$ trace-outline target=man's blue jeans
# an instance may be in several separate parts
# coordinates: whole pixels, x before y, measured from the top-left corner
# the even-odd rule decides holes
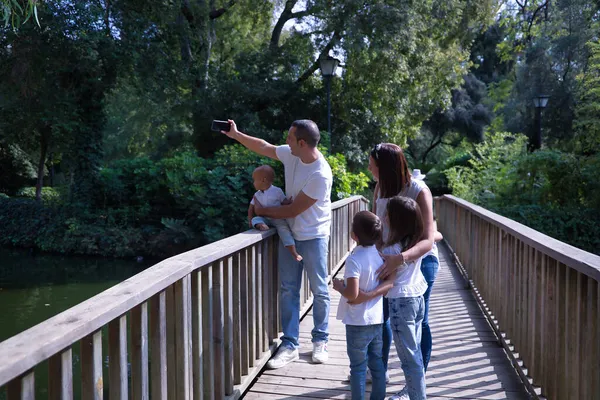
[[[328,341],[328,320],[330,304],[330,298],[327,280],[328,274],[327,270],[328,248],[329,237],[296,242],[296,250],[304,258],[299,262],[294,259],[289,251],[284,248],[281,240],[278,255],[278,269],[281,283],[280,290],[280,308],[283,333],[282,340],[282,346],[293,348],[298,348],[299,328],[300,294],[303,268],[307,272],[310,288],[313,295],[313,313],[314,327],[312,331],[312,342]]]
[[[426,371],[431,357],[432,349],[432,336],[428,321],[429,303],[430,296],[439,267],[439,262],[437,258],[432,255],[428,255],[422,260],[421,267],[421,271],[428,285],[428,289],[423,295],[425,306],[424,316],[422,324],[422,332],[421,349],[424,367],[425,372]]]
[[[371,372],[372,380],[371,400],[383,400],[386,395],[385,371],[382,360],[382,328],[381,324],[361,326],[346,325],[346,332],[347,352],[350,362],[351,377],[350,377],[352,400],[362,400],[365,396],[366,376],[367,364]]]
[[[421,349],[421,332],[425,306],[423,296],[417,297],[393,298],[389,299],[390,324],[392,329],[395,346],[399,357],[406,381],[409,396],[411,400],[422,400],[426,399],[426,395],[425,374],[423,364]]]

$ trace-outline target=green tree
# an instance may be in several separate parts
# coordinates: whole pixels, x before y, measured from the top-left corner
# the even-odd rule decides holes
[[[0,96],[3,100],[0,110],[0,134],[18,144],[28,152],[36,154],[38,159],[37,174],[37,198],[40,198],[44,174],[44,168],[49,152],[66,154],[72,176],[74,198],[85,204],[91,204],[98,175],[99,164],[102,160],[102,130],[104,122],[103,100],[105,94],[112,86],[116,76],[114,40],[110,33],[110,27],[97,24],[106,14],[106,10],[95,3],[87,4],[76,2],[46,1],[39,11],[39,20],[45,24],[43,29],[33,24],[25,24],[14,28],[3,28],[0,37],[0,74],[3,83],[0,87]]]
[[[600,152],[600,42],[598,40],[588,42],[589,56],[586,70],[582,74],[578,76],[578,81],[580,85],[576,113],[575,127],[576,131],[576,138],[580,152],[587,154],[595,154]]]
[[[15,27],[25,23],[33,17],[39,25],[38,14],[38,10],[37,6],[39,2],[38,0],[0,0],[1,17],[4,22],[5,27],[9,27],[9,24]]]

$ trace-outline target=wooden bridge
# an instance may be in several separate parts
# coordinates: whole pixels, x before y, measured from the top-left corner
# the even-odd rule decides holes
[[[276,371],[262,370],[279,343],[277,254],[278,240],[273,230],[265,232],[248,231],[168,259],[116,286],[0,344],[0,398],[17,399],[194,399],[236,399],[349,398],[348,370],[343,327],[334,317],[338,298],[332,290],[330,362],[321,366],[309,364],[311,317],[301,323],[301,360]],[[447,242],[441,246],[441,268],[432,293],[430,323],[435,341],[427,378],[429,399],[514,399],[544,397],[550,399],[600,399],[600,257],[569,246],[515,222],[451,196],[436,199],[437,223]],[[353,214],[368,207],[366,199],[357,196],[334,203],[329,260],[330,278],[340,271],[353,244],[348,232]],[[390,395],[404,385],[398,358],[391,358]],[[311,299],[307,284],[301,290],[302,315],[310,313]]]

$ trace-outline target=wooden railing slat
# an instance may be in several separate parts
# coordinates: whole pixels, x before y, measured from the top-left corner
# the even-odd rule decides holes
[[[98,331],[86,337],[81,340],[81,375],[82,379],[81,390],[83,400],[99,400],[103,399],[103,385],[102,362],[102,331]]]
[[[248,302],[248,328],[249,350],[249,362],[251,367],[255,367],[258,356],[256,352],[257,344],[256,346],[257,340],[256,315],[257,315],[256,308],[256,257],[257,259],[256,248],[254,245],[249,249],[247,269],[248,268],[247,284],[248,286],[247,296]]]
[[[233,327],[233,279],[233,261],[232,257],[228,257],[223,264],[223,312],[224,318],[223,325],[224,363],[224,377],[225,395],[230,395],[233,393],[234,381],[234,350]]]
[[[204,333],[202,337],[202,351],[203,355],[202,359],[203,363],[202,369],[203,375],[203,399],[214,399],[215,372],[214,371],[214,354],[212,342],[213,322],[213,266],[202,270],[201,281],[201,291],[202,323],[202,330]]]
[[[192,398],[192,382],[191,378],[192,372],[192,363],[191,354],[192,350],[191,335],[191,276],[189,275],[174,284],[175,308],[175,336],[176,358],[176,392],[177,400],[187,400]]]
[[[166,297],[166,292],[162,291],[151,299],[150,334],[151,368],[151,377],[150,381],[151,387],[152,399],[164,400],[168,400],[167,375],[167,329],[166,324],[167,320]]]
[[[203,336],[204,336],[202,323],[203,319],[202,306],[202,274],[196,271],[191,274],[192,317],[192,342],[193,392],[193,400],[203,400],[203,385],[204,381],[203,370],[204,359],[203,346]]]
[[[263,292],[263,272],[264,268],[263,259],[263,242],[257,244],[256,255],[256,273],[254,282],[255,286],[254,297],[255,297],[256,313],[256,331],[257,335],[256,346],[256,352],[257,358],[266,350],[264,335],[265,331],[264,328],[265,322],[263,316],[263,306],[262,302]]]
[[[72,349],[70,348],[57,354],[49,359],[49,367],[48,380],[49,378],[48,397],[51,400],[73,400],[73,374]]]
[[[233,257],[232,264],[232,289],[231,293],[232,327],[231,326],[233,337],[233,369],[234,385],[239,385],[242,381],[242,351],[241,328],[241,307],[240,268],[240,254],[236,253]]]
[[[109,322],[109,396],[110,400],[128,400],[128,374],[127,351],[127,317],[124,315],[119,318]]]
[[[149,358],[148,351],[148,303],[143,303],[131,310],[130,317],[131,347],[131,396],[133,400],[149,400],[149,379],[148,362]]]
[[[176,349],[176,329],[175,290],[174,285],[172,285],[165,290],[166,298],[166,321],[167,365],[167,397],[169,400],[173,399],[177,399],[177,362],[176,358],[177,354]]]
[[[246,375],[249,373],[250,363],[250,358],[249,319],[249,314],[248,269],[249,257],[248,249],[244,249],[240,254],[239,274],[240,278],[240,311],[241,315],[240,326],[241,362],[241,371],[242,375]]]
[[[212,277],[213,281],[212,288],[212,310],[213,318],[211,343],[212,342],[214,358],[214,399],[220,399],[225,397],[225,386],[224,377],[225,373],[224,362],[224,335],[223,328],[224,324],[223,305],[223,260],[213,264],[213,272]]]

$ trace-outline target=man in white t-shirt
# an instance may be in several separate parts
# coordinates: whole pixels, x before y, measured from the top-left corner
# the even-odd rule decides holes
[[[282,162],[285,170],[285,191],[292,204],[275,207],[265,207],[255,200],[254,211],[257,215],[277,219],[286,218],[296,241],[296,250],[303,256],[303,261],[297,261],[281,245],[278,254],[278,269],[281,282],[280,294],[281,321],[283,329],[282,343],[276,355],[266,364],[271,369],[279,368],[299,358],[299,326],[300,294],[302,271],[306,269],[313,297],[313,313],[314,327],[312,331],[312,340],[313,346],[312,359],[315,364],[327,362],[328,320],[330,301],[327,279],[328,246],[331,221],[331,206],[330,197],[332,182],[332,174],[330,166],[317,148],[320,138],[319,128],[312,120],[298,120],[293,122],[289,130],[285,146],[275,146],[261,139],[247,135],[239,131],[234,121],[229,119],[230,130],[222,133],[235,140],[256,153]]]

